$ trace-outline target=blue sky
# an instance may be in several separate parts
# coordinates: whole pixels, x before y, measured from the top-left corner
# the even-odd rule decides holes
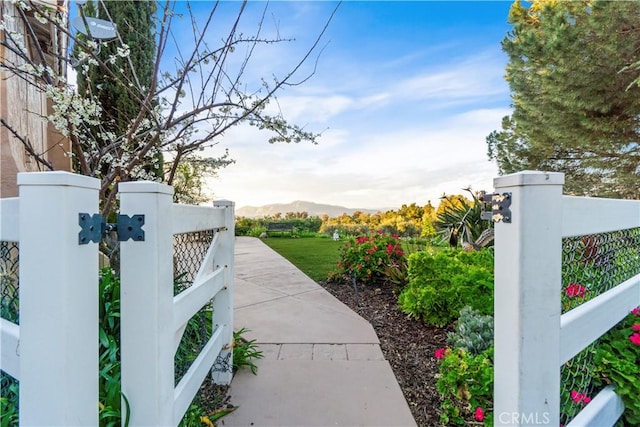
[[[236,163],[220,171],[218,177],[210,179],[208,189],[216,199],[224,198],[235,201],[237,207],[304,200],[356,208],[395,208],[405,203],[425,204],[430,200],[435,204],[443,193],[456,194],[469,185],[475,190],[490,189],[498,168],[487,159],[485,138],[510,111],[509,89],[504,77],[506,58],[499,45],[509,29],[507,15],[511,2],[347,1],[341,4],[320,45],[323,49],[319,57],[315,74],[302,85],[288,88],[279,94],[278,103],[271,106],[272,111],[281,110],[287,120],[322,134],[318,144],[268,144],[269,135],[247,126],[240,126],[227,133],[209,153],[215,157],[227,149]],[[259,83],[259,79],[290,70],[313,43],[337,3],[329,1],[286,1],[269,3],[263,31],[264,36],[277,35],[296,40],[262,47],[254,53],[244,80],[250,86]],[[224,1],[214,19],[214,32],[208,37],[213,45],[224,33],[240,3]],[[241,25],[248,34],[253,31],[266,3],[251,0]],[[199,1],[191,4],[195,11],[208,10],[213,3]],[[298,76],[304,78],[316,62],[314,55]]]

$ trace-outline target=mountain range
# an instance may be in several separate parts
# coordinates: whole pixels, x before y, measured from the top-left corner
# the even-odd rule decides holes
[[[350,215],[358,211],[374,214],[383,210],[378,209],[357,209],[344,207],[335,205],[321,204],[305,201],[295,201],[285,204],[270,204],[258,207],[252,206],[246,206],[236,209],[235,215],[239,217],[257,218],[261,218],[265,216],[272,216],[278,213],[284,215],[288,212],[306,212],[311,216],[322,216],[324,213],[330,217],[336,217],[345,213]]]

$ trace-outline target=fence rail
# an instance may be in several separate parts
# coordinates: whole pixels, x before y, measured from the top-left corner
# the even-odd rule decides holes
[[[494,408],[495,425],[521,426],[535,424],[560,425],[560,367],[614,326],[640,304],[640,274],[619,283],[606,284],[606,291],[562,315],[562,238],[612,232],[640,227],[640,202],[563,196],[564,174],[527,171],[494,179],[494,185],[497,193],[511,193],[511,223],[497,223],[495,227],[495,354]],[[624,409],[622,402],[610,386],[603,390],[572,419],[568,426],[595,426],[614,425]]]

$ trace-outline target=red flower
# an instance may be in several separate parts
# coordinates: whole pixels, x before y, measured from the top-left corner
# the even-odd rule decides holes
[[[443,359],[445,356],[447,349],[445,348],[438,348],[437,350],[436,348],[434,355],[436,359]]]
[[[632,334],[629,338],[632,344],[639,346],[640,346],[640,333],[639,333],[635,332],[637,333]]]
[[[640,317],[640,307],[638,307],[634,308],[631,312],[632,314],[636,314],[635,315]]]
[[[632,324],[632,329],[636,331],[640,331],[640,324],[634,324],[633,326]]]
[[[475,420],[479,421],[483,421],[485,417],[485,415],[483,410],[481,407],[477,407],[475,411],[474,416]]]
[[[565,294],[569,297],[581,297],[585,295],[586,289],[583,285],[574,283],[571,283],[570,285],[566,287],[565,292]]]
[[[570,394],[573,401],[577,403],[581,403],[581,402],[586,404],[590,402],[591,398],[586,395],[587,394],[580,393],[574,390],[570,392]]]
[[[389,255],[394,251],[395,245],[393,245],[390,243],[388,243],[387,246],[386,251],[387,255]]]
[[[361,244],[365,243],[369,241],[369,238],[366,236],[360,236],[356,238],[356,243]]]

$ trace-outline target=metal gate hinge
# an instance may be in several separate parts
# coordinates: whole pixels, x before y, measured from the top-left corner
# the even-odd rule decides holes
[[[131,216],[125,215],[118,215],[117,223],[107,223],[104,217],[100,214],[79,213],[79,223],[81,230],[78,235],[78,244],[82,245],[90,242],[99,243],[108,232],[115,231],[118,237],[118,241],[126,241],[130,239],[137,241],[145,241],[145,233],[142,227],[145,222],[145,216],[140,214]]]
[[[511,200],[511,192],[506,192],[501,194],[495,193],[489,194],[483,193],[480,198],[482,204],[481,219],[486,220],[490,220],[494,222],[498,222],[511,223],[511,217],[512,215],[510,210]]]

